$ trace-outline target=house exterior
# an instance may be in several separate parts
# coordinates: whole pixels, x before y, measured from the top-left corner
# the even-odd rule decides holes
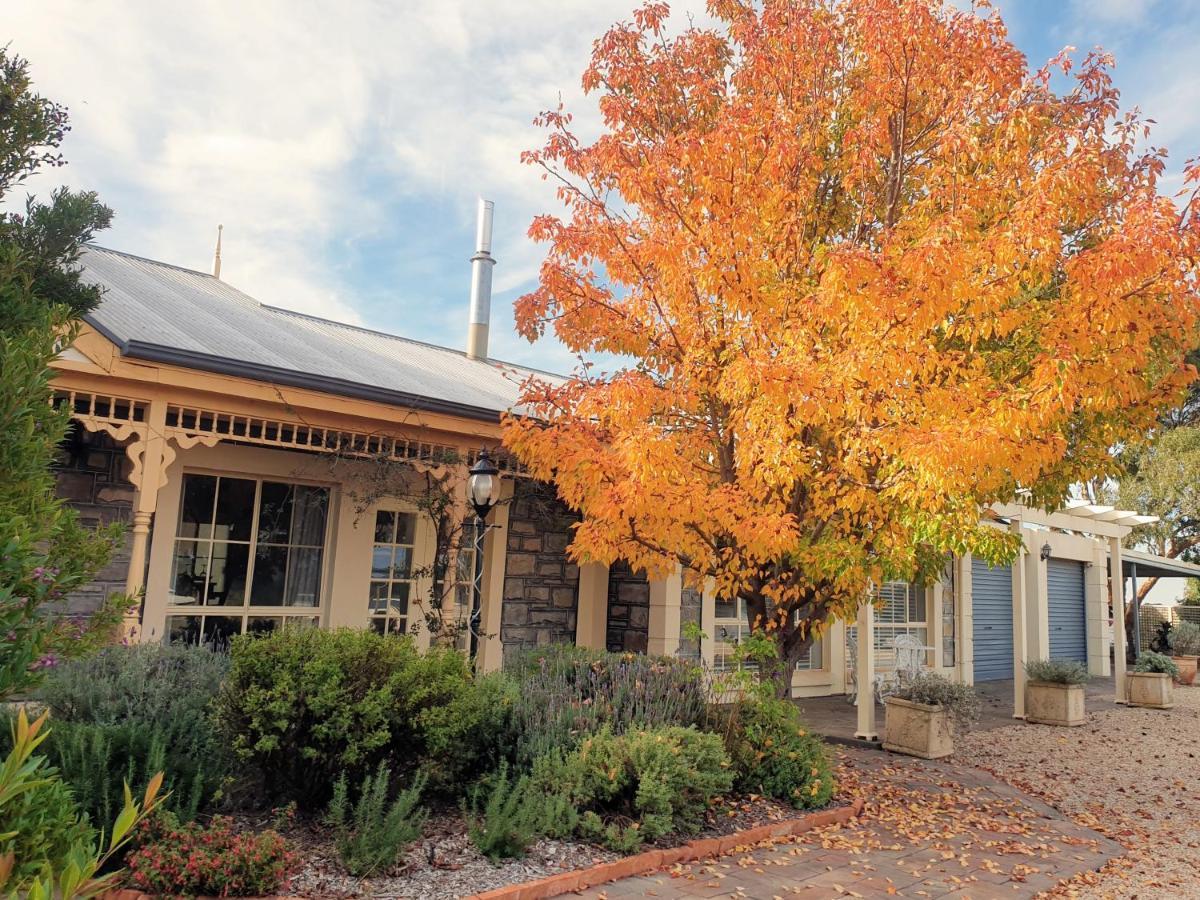
[[[104,300],[54,365],[57,402],[68,404],[77,425],[63,453],[59,491],[87,520],[128,522],[126,551],[73,601],[81,609],[114,590],[145,594],[131,630],[140,639],[220,640],[293,622],[417,632],[417,641],[429,640],[417,611],[437,547],[431,525],[412,502],[371,490],[379,460],[405,460],[443,474],[452,455],[461,475],[481,447],[502,455],[500,416],[516,404],[525,378],[555,377],[486,358],[486,304],[472,312],[472,352],[466,353],[266,306],[211,275],[100,248],[89,248],[81,259],[85,280],[104,286]],[[964,682],[1014,680],[1014,713],[1022,715],[1021,662],[1054,656],[1083,660],[1094,675],[1109,675],[1112,634],[1108,577],[1132,514],[1076,511],[1049,514],[1008,505],[984,512],[992,526],[1020,531],[1025,551],[1012,566],[996,570],[968,557],[953,559],[938,585],[885,584],[855,622],[831,622],[793,678],[795,696],[847,693],[853,672],[886,668],[892,639],[903,633],[920,638],[932,669]],[[685,585],[679,574],[654,581],[624,565],[576,564],[566,554],[575,515],[559,501],[552,487],[523,476],[509,460],[503,480],[505,501],[492,514],[483,553],[481,665],[492,670],[516,649],[560,641],[621,651],[692,655],[720,669],[746,626],[740,607]],[[873,735],[874,703],[859,704],[860,734]],[[470,608],[469,582],[454,594],[460,617]],[[453,486],[466,516],[465,481],[458,477]]]

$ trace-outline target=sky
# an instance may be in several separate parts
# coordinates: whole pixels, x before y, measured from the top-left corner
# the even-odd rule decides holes
[[[0,41],[30,60],[38,91],[70,107],[73,129],[63,149],[71,165],[30,181],[27,189],[42,193],[59,183],[97,190],[116,213],[113,227],[97,239],[104,246],[204,271],[210,270],[217,223],[224,225],[222,278],[263,302],[454,347],[464,346],[476,198],[495,200],[495,278],[491,356],[563,372],[574,364],[566,350],[549,338],[531,346],[512,330],[512,300],[534,285],[543,250],[525,236],[533,215],[559,210],[551,187],[518,157],[542,141],[531,118],[563,99],[585,132],[596,127],[599,115],[578,86],[593,40],[615,21],[628,17],[636,0],[346,0],[337,4],[312,0],[128,0],[119,4],[89,0],[1,0]],[[1068,44],[1083,52],[1099,44],[1117,55],[1116,79],[1126,106],[1136,105],[1159,123],[1153,140],[1172,149],[1170,172],[1200,152],[1200,0],[997,0],[1015,42],[1037,65]],[[703,0],[679,0],[671,5],[678,22],[703,13]]]

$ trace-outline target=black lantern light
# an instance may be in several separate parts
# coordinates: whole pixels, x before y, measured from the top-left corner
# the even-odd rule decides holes
[[[1047,561],[1051,558],[1052,552],[1052,546],[1047,542],[1041,547],[1040,556],[1042,561]]]
[[[498,500],[500,487],[499,470],[492,461],[487,450],[481,450],[476,462],[469,471],[468,484],[468,497],[480,519],[485,519]]]
[[[498,501],[500,493],[500,471],[491,459],[486,449],[481,449],[476,461],[469,470],[467,485],[468,498],[476,513],[474,552],[474,567],[469,625],[470,637],[470,656],[475,659],[478,651],[481,623],[481,603],[483,572],[484,536],[487,528],[486,519]]]

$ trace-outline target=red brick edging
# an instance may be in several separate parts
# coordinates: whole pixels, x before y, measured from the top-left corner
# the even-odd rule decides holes
[[[613,861],[520,884],[510,885],[471,896],[466,900],[544,900],[625,878],[647,874],[676,865],[728,854],[739,848],[756,845],[769,840],[797,835],[820,827],[845,823],[861,814],[865,802],[861,798],[850,805],[808,814],[803,817],[759,826],[721,837],[695,840],[679,847],[648,851]]]
[[[720,837],[695,840],[679,847],[648,851],[613,861],[524,883],[511,885],[471,896],[466,900],[545,900],[624,878],[647,874],[671,866],[728,854],[738,848],[756,845],[769,840],[797,835],[821,827],[845,823],[861,814],[865,802],[860,798],[850,805],[808,814],[804,817],[776,822],[744,830]],[[119,889],[107,892],[102,900],[155,900],[155,896],[133,889]],[[293,897],[278,896],[258,900],[301,900]]]

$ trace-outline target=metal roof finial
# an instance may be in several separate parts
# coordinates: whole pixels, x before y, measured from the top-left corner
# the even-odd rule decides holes
[[[219,224],[216,244],[213,261],[212,272],[213,277],[219,280],[221,271],[221,242],[223,225]]]

